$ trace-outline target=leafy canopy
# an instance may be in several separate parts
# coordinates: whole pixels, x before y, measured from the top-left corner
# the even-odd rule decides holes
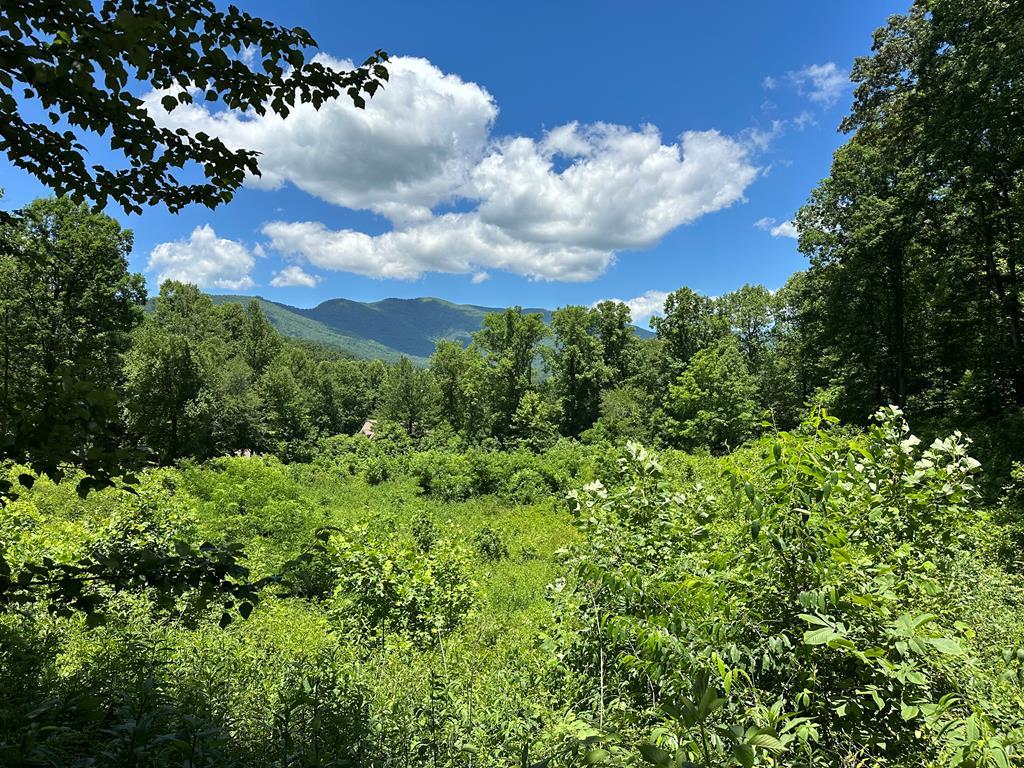
[[[193,202],[212,207],[230,200],[247,174],[259,175],[256,151],[231,148],[207,133],[159,127],[134,90],[140,82],[166,94],[160,103],[168,112],[199,97],[238,110],[287,116],[297,103],[318,107],[344,93],[360,109],[388,77],[386,52],[379,50],[352,71],[338,71],[306,55],[317,43],[305,29],[282,27],[229,6],[222,12],[212,0],[104,0],[27,0],[4,4],[0,20],[0,147],[13,164],[29,172],[57,193],[103,206],[111,199],[129,212],[141,212],[143,205],[163,204],[174,212]],[[110,148],[123,154],[127,167],[111,168],[86,162],[82,133],[109,138]],[[180,181],[174,171],[199,164],[206,181],[191,183]],[[27,117],[38,107],[46,113],[49,124]],[[238,55],[244,51],[260,64],[254,70]]]

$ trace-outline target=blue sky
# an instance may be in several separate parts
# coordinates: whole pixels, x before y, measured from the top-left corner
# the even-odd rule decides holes
[[[343,4],[294,0],[288,3],[242,2],[244,10],[312,31],[323,53],[339,60],[360,59],[379,46],[397,57],[390,87],[359,115],[347,103],[273,124],[194,110],[160,118],[199,128],[219,128],[228,140],[263,151],[264,180],[240,190],[233,202],[214,211],[195,206],[175,216],[156,208],[134,217],[108,210],[136,234],[132,268],[145,273],[153,291],[161,274],[192,279],[210,291],[251,293],[305,307],[336,296],[361,300],[431,295],[465,303],[553,307],[608,298],[634,299],[635,315],[646,315],[664,293],[684,285],[716,295],[752,281],[776,288],[805,264],[785,224],[828,168],[832,151],[844,140],[835,129],[851,102],[847,74],[854,57],[869,52],[872,31],[907,2],[575,2]],[[14,207],[46,191],[21,172],[0,161],[4,207]]]

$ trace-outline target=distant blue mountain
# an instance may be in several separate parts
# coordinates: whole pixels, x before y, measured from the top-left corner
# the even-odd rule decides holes
[[[375,302],[360,302],[343,299],[330,299],[312,308],[298,308],[257,297],[230,295],[218,295],[212,297],[216,303],[247,303],[254,298],[259,302],[270,322],[284,335],[346,350],[357,357],[393,361],[404,355],[423,363],[433,352],[436,342],[443,339],[456,340],[468,345],[472,334],[481,329],[485,314],[504,311],[498,308],[459,304],[432,297],[409,299],[386,299]],[[545,309],[524,308],[524,312],[543,314],[545,322],[550,322],[552,311]],[[636,327],[637,335],[646,339],[652,332]]]

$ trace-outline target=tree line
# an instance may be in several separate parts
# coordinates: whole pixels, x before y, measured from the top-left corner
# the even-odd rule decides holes
[[[809,405],[824,405],[847,422],[861,425],[880,404],[896,403],[926,429],[969,428],[1012,458],[1019,440],[1024,390],[1020,257],[1024,225],[1024,111],[1021,107],[1023,7],[1015,3],[944,0],[917,4],[876,32],[872,54],[854,63],[855,101],[841,128],[851,136],[795,218],[809,266],[776,291],[749,285],[715,298],[682,287],[668,297],[653,340],[636,338],[626,307],[612,302],[556,309],[550,326],[515,307],[487,318],[469,346],[440,342],[427,368],[353,360],[338,352],[279,337],[257,306],[216,305],[192,286],[165,283],[146,315],[143,280],[126,269],[132,236],[110,219],[64,199],[39,201],[5,218],[1,234],[0,303],[4,455],[54,471],[62,461],[99,470],[120,450],[142,444],[162,461],[248,449],[287,453],[329,434],[350,433],[368,416],[393,421],[415,436],[451,434],[467,442],[541,447],[560,436],[587,439],[635,439],[691,449],[729,450],[767,425],[792,427]]]

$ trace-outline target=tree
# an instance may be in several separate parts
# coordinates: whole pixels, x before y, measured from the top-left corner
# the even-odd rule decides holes
[[[652,317],[651,324],[659,338],[665,342],[667,355],[680,368],[686,365],[693,355],[712,344],[728,331],[725,320],[715,311],[714,299],[698,294],[689,288],[683,287],[670,294],[665,301],[663,317]]]
[[[854,106],[841,126],[852,138],[835,155],[832,169],[798,216],[802,250],[811,257],[800,328],[814,335],[805,339],[808,367],[815,356],[824,361],[814,386],[838,389],[844,417],[862,420],[876,405],[895,402],[932,417],[949,418],[964,400],[956,393],[970,389],[973,412],[993,417],[1024,405],[1024,342],[1021,312],[1020,254],[1024,224],[1020,202],[1024,181],[1024,142],[1019,105],[1024,95],[1019,53],[1024,45],[1024,8],[1001,0],[923,0],[876,32],[872,55],[857,60],[851,77],[856,84]]]
[[[725,322],[726,327],[736,336],[751,371],[755,372],[762,364],[764,357],[768,354],[772,330],[775,323],[775,304],[771,292],[762,285],[744,284],[741,288],[724,295],[715,301],[716,309]]]
[[[303,381],[301,371],[296,369],[295,360],[289,359],[289,355],[281,355],[268,367],[260,378],[258,385],[262,400],[265,404],[268,437],[275,442],[275,446],[279,451],[283,444],[308,438],[311,430],[311,393]]]
[[[160,462],[165,464],[190,451],[208,449],[203,439],[209,437],[208,411],[199,400],[205,384],[202,365],[195,341],[155,323],[148,323],[137,335],[127,362],[126,409],[131,433],[153,451]],[[185,435],[191,444],[186,444]]]
[[[254,373],[258,375],[262,373],[279,353],[282,347],[282,340],[280,335],[267,319],[257,299],[251,299],[246,308],[246,320],[243,339],[245,357],[248,365]]]
[[[513,416],[510,427],[510,435],[517,445],[538,453],[549,448],[557,438],[558,409],[555,405],[548,402],[536,391],[527,391],[522,397]]]
[[[488,429],[488,419],[486,391],[487,379],[487,366],[475,345],[464,349],[460,343],[448,340],[442,340],[437,343],[430,364],[430,369],[437,387],[440,416],[459,434],[470,440],[481,439]]]
[[[352,434],[360,428],[371,411],[371,397],[363,367],[360,363],[352,360],[324,361],[319,362],[317,369],[317,385],[312,412],[312,417],[321,435]]]
[[[606,389],[601,392],[600,409],[600,416],[596,426],[598,436],[617,442],[632,440],[647,444],[653,443],[656,436],[652,423],[652,410],[650,397],[640,387],[633,385],[625,385],[617,388]]]
[[[634,328],[629,307],[622,302],[606,300],[598,303],[594,310],[596,317],[597,334],[600,341],[604,363],[608,373],[608,380],[615,385],[621,383],[632,373],[634,353],[638,339]]]
[[[489,383],[491,410],[495,419],[495,431],[501,437],[507,436],[521,399],[533,387],[533,367],[540,342],[549,334],[541,314],[524,314],[521,307],[516,306],[499,313],[490,313],[485,316],[482,329],[473,335],[475,343],[485,356],[489,370]]]
[[[732,336],[726,336],[711,347],[697,352],[674,384],[670,386],[665,408],[670,418],[665,429],[679,445],[688,449],[706,447],[716,452],[724,452],[734,448],[751,436],[756,420],[756,384],[748,370],[737,340]]]
[[[59,479],[66,464],[81,466],[88,475],[83,487],[109,482],[123,459],[116,392],[122,381],[123,358],[129,346],[132,331],[142,319],[145,290],[141,275],[128,273],[127,260],[133,237],[112,219],[62,198],[33,201],[18,219],[0,224],[0,452],[6,459],[29,463],[35,470]]]
[[[215,136],[159,127],[142,100],[131,92],[138,82],[165,93],[160,103],[167,112],[192,101],[196,92],[206,101],[220,101],[229,109],[287,116],[298,102],[316,107],[345,93],[360,109],[387,78],[387,54],[379,50],[353,71],[336,71],[316,60],[307,60],[306,50],[317,45],[307,30],[281,27],[230,6],[221,11],[212,0],[158,0],[142,3],[131,0],[21,0],[4,3],[0,20],[0,147],[14,165],[28,171],[58,194],[93,202],[101,209],[110,198],[129,212],[141,212],[142,206],[161,203],[174,212],[193,202],[212,207],[231,199],[247,174],[259,175],[256,151],[229,148]],[[113,169],[88,164],[81,133],[109,138],[110,148],[122,154],[128,167]],[[185,169],[198,163],[207,179],[203,183],[182,183],[175,175],[176,169]],[[20,102],[33,103],[47,113],[51,125],[26,118]],[[253,54],[261,69],[251,69],[240,55],[243,50]]]
[[[553,388],[562,405],[562,425],[566,435],[575,437],[594,423],[599,415],[601,388],[610,375],[604,363],[604,352],[599,335],[599,315],[583,306],[568,306],[557,310],[553,313],[552,324],[555,346],[549,356],[553,375]]]
[[[433,418],[437,395],[433,380],[429,371],[415,368],[407,356],[402,355],[398,363],[389,369],[383,384],[382,416],[401,423],[409,437],[424,432]]]

